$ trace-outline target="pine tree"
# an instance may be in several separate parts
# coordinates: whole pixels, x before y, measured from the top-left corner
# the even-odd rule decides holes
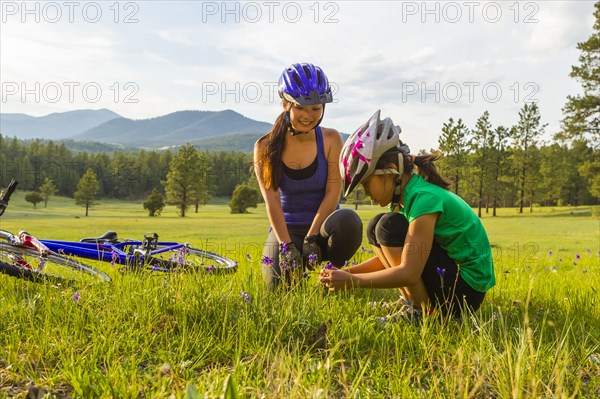
[[[247,209],[251,207],[256,209],[258,202],[259,192],[245,184],[240,184],[234,189],[230,204],[231,213],[234,214],[247,213]]]
[[[168,203],[177,206],[180,217],[185,217],[185,212],[190,205],[194,204],[200,194],[198,191],[201,178],[200,172],[201,172],[198,154],[195,148],[190,144],[186,144],[180,148],[178,154],[174,156],[169,165],[170,169],[167,175],[167,179],[163,181]]]
[[[474,154],[473,161],[477,176],[478,192],[478,216],[482,217],[481,210],[483,205],[484,195],[484,183],[488,177],[489,165],[489,141],[492,130],[492,126],[489,120],[489,112],[485,111],[483,115],[478,119],[470,141],[469,145]]]
[[[542,135],[547,124],[540,125],[541,116],[538,107],[536,103],[525,104],[519,112],[519,122],[512,130],[512,135],[514,151],[514,164],[518,174],[519,206],[519,213],[523,213],[523,209],[526,191],[529,183],[534,184],[531,178],[527,179],[533,164],[532,152],[536,147],[538,139]]]
[[[76,204],[85,206],[85,215],[87,218],[89,208],[97,204],[95,201],[95,198],[99,191],[100,187],[97,177],[96,173],[89,167],[85,173],[79,181],[77,185],[77,190],[74,195],[75,197]]]
[[[43,198],[44,202],[44,207],[46,208],[50,196],[52,196],[56,194],[57,190],[56,186],[54,184],[53,180],[47,177],[46,176],[43,183],[39,189],[39,191]]]
[[[151,193],[146,202],[143,203],[143,208],[149,212],[149,216],[156,216],[160,215],[165,205],[163,197],[157,189],[153,188]]]
[[[44,201],[42,195],[38,192],[36,190],[25,195],[25,201],[33,204],[34,210],[36,207],[37,203]]]
[[[498,126],[495,130],[491,131],[490,140],[490,162],[493,166],[491,172],[491,189],[493,212],[493,216],[497,215],[496,211],[498,206],[498,202],[502,185],[502,177],[506,170],[507,146],[507,140],[510,135],[510,130],[502,126]]]
[[[572,67],[570,77],[574,78],[582,84],[583,95],[568,96],[566,105],[563,109],[564,118],[562,122],[562,130],[556,137],[560,139],[584,139],[590,142],[595,150],[600,146],[600,0],[594,4],[594,13],[595,21],[592,35],[584,42],[578,43],[577,47],[581,52],[579,59],[580,64]]]
[[[465,158],[468,148],[468,144],[466,139],[468,132],[467,128],[459,118],[455,125],[453,118],[450,118],[448,122],[443,124],[442,133],[438,140],[439,149],[445,154],[441,160],[447,171],[445,174],[451,177],[453,181],[455,194],[459,195],[459,185],[461,174],[465,167]]]

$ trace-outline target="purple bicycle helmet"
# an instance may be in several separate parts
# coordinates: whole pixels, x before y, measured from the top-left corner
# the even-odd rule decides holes
[[[285,69],[282,74],[279,80],[279,96],[299,106],[318,104],[325,104],[333,101],[332,92],[327,77],[321,68],[310,63],[296,63]]]

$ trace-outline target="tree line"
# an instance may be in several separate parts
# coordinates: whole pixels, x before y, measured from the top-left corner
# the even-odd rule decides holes
[[[470,130],[461,119],[455,120],[451,118],[443,126],[438,145],[445,156],[437,162],[438,167],[452,184],[451,190],[462,197],[482,214],[482,209],[495,215],[497,207],[518,207],[521,214],[527,206],[531,212],[533,205],[572,205],[597,204],[600,197],[599,158],[600,152],[583,139],[575,139],[570,142],[560,141],[543,144],[540,140],[546,126],[542,124],[538,106],[534,103],[524,105],[520,111],[518,123],[513,127],[491,126],[489,112],[485,111]]]
[[[0,185],[6,186],[11,177],[19,181],[19,189],[27,191],[38,191],[44,184],[46,178],[51,179],[56,189],[55,194],[73,198],[79,182],[89,168],[93,170],[98,182],[97,197],[134,200],[145,199],[155,188],[165,194],[163,182],[172,168],[171,164],[180,150],[140,150],[135,152],[92,153],[71,151],[62,143],[54,143],[53,141],[8,139],[0,135]],[[249,154],[242,152],[207,152],[195,151],[197,158],[193,166],[197,171],[202,193],[199,203],[204,203],[211,197],[230,197],[237,184],[248,181],[251,174]]]

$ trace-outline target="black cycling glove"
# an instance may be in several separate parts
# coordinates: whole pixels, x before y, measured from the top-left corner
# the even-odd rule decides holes
[[[304,238],[302,253],[303,259],[308,268],[312,270],[321,263],[321,249],[317,242],[318,235],[312,235]]]

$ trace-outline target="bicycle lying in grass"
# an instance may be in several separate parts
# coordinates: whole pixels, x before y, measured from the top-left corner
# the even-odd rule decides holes
[[[46,261],[62,262],[69,267],[79,266],[79,271],[90,274],[97,274],[101,279],[110,280],[108,276],[102,272],[71,259],[75,257],[121,265],[134,270],[148,270],[158,272],[185,272],[201,270],[211,274],[225,274],[237,271],[238,263],[231,259],[209,251],[193,248],[187,243],[159,241],[157,233],[147,233],[141,241],[128,239],[120,240],[116,232],[110,231],[97,238],[84,238],[77,242],[42,239],[37,239],[24,232],[16,235],[0,230],[0,249],[2,253],[0,260],[6,262],[0,268],[0,272],[27,278],[46,272],[46,267],[27,267],[28,262],[12,261],[12,257],[36,256]],[[16,185],[12,181],[6,193],[0,201],[5,207]],[[19,263],[23,263],[23,268],[17,269]]]
[[[41,241],[24,231],[20,231],[16,235],[0,229],[0,272],[14,277],[37,281],[64,282],[81,281],[85,282],[110,281],[110,277],[103,272],[90,266],[57,253],[43,244]],[[10,198],[18,183],[12,180],[7,189],[0,197],[0,216],[5,212]]]
[[[120,240],[116,232],[109,231],[98,238],[84,238],[77,242],[40,239],[42,243],[50,249],[61,254],[93,260],[109,262],[113,265],[117,264],[128,267],[133,270],[140,269],[162,272],[184,272],[201,270],[213,274],[221,274],[232,273],[237,270],[237,262],[229,258],[205,250],[193,248],[187,243],[159,241],[157,233],[145,233],[143,241],[130,239]]]

